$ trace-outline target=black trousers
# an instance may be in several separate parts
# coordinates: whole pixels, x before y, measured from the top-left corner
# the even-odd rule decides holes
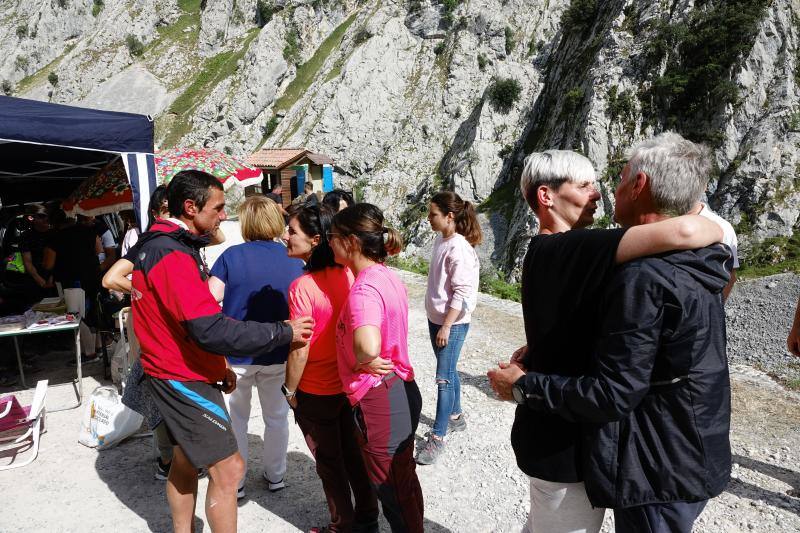
[[[694,521],[702,512],[708,500],[690,503],[684,502],[653,504],[623,509],[614,510],[615,524],[615,532],[620,533],[691,533]]]

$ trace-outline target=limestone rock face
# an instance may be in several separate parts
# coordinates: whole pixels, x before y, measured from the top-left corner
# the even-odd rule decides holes
[[[446,3],[440,0],[204,0],[200,1],[106,0],[99,10],[91,0],[20,1],[0,4],[0,80],[4,92],[20,96],[156,115],[158,146],[187,145],[212,146],[243,158],[260,146],[306,146],[335,158],[338,184],[383,207],[391,223],[406,231],[408,253],[426,255],[432,235],[424,217],[431,193],[446,186],[479,205],[487,242],[479,249],[484,266],[495,266],[514,276],[538,224],[518,192],[518,182],[525,154],[554,147],[579,150],[595,163],[603,196],[600,221],[610,221],[614,180],[629,146],[671,127],[682,127],[648,95],[680,49],[680,43],[655,54],[659,28],[692,20],[700,11],[716,9],[725,2],[676,2],[615,0],[604,2],[492,0]],[[719,171],[710,180],[708,202],[740,230],[743,251],[767,237],[791,235],[799,220],[800,66],[800,0],[754,0],[755,26],[728,74],[738,96],[701,112]],[[516,80],[517,95],[504,101],[494,90],[496,80]]]

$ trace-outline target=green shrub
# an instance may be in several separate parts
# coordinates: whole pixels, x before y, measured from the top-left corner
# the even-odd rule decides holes
[[[15,60],[15,69],[18,70],[22,71],[26,71],[29,64],[28,58],[24,56],[17,56]]]
[[[420,12],[422,9],[422,0],[409,0],[408,5],[408,13],[410,14],[414,14]]]
[[[93,16],[96,17],[99,15],[102,10],[104,6],[104,0],[93,0],[92,13]]]
[[[57,0],[57,3],[60,8],[66,8],[68,4],[67,0]]]
[[[597,17],[598,9],[598,4],[597,0],[572,0],[569,7],[562,16],[562,30],[566,33],[583,33],[590,29]]]
[[[511,54],[516,46],[516,39],[514,31],[508,26],[506,26],[504,31],[505,39],[505,51],[507,55]]]
[[[125,42],[131,56],[138,57],[142,55],[144,51],[144,45],[135,35],[129,34],[126,37]]]
[[[444,41],[441,41],[434,46],[433,50],[434,54],[439,55],[441,55],[445,50],[445,45]]]
[[[362,27],[356,34],[353,39],[355,44],[359,45],[365,42],[371,38],[372,34],[366,29]]]
[[[289,31],[287,35],[286,44],[283,50],[283,56],[286,61],[291,64],[299,64],[301,60],[301,52],[296,33],[293,28],[289,28]]]
[[[579,108],[584,99],[584,91],[580,88],[575,87],[566,93],[562,110],[562,115],[569,115],[575,113]]]
[[[2,82],[2,86],[1,86],[3,94],[7,95],[11,95],[13,91],[13,87],[12,83],[8,80],[3,80]]]
[[[263,28],[265,26],[271,21],[273,16],[278,10],[271,2],[264,0],[258,0],[256,7],[256,21],[259,28]]]
[[[505,144],[498,152],[498,156],[503,159],[509,155],[513,152],[513,146],[509,144]]]
[[[529,41],[527,55],[529,57],[534,55],[537,51],[537,46],[535,38],[533,38]]]
[[[277,128],[279,124],[280,120],[277,116],[273,116],[268,122],[265,126],[264,131],[263,139],[265,140],[269,138],[274,132]]]
[[[16,34],[17,38],[22,39],[23,39],[28,36],[28,28],[27,24],[21,24],[23,25],[18,25],[16,29]]]
[[[674,129],[695,141],[719,142],[721,137],[712,120],[724,106],[737,104],[739,100],[738,87],[734,79],[737,66],[751,49],[770,0],[708,0],[698,3],[687,19],[673,23],[658,21],[651,25],[652,35],[649,39],[645,56],[654,73],[651,88],[643,93],[643,112],[647,111],[646,119],[651,123],[660,123],[664,129]],[[666,67],[661,74],[661,67],[666,57]]]
[[[508,113],[519,99],[522,89],[520,84],[516,79],[510,78],[495,78],[487,91],[487,95],[489,99],[490,104],[494,110],[503,114]]]
[[[488,63],[488,59],[487,58],[484,54],[480,53],[477,56],[477,63],[480,71],[485,71],[485,69]]]
[[[57,74],[56,73],[51,71],[48,75],[47,79],[50,84],[54,87],[58,84],[59,79]]]

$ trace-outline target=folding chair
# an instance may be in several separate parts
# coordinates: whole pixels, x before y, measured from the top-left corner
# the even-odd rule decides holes
[[[33,401],[30,406],[22,407],[13,395],[0,398],[0,457],[11,456],[9,464],[0,466],[0,471],[21,467],[30,464],[38,455],[40,436],[45,430],[45,419],[46,413],[45,404],[48,380],[39,380],[35,391]],[[28,459],[22,462],[17,462],[18,454],[30,451]]]

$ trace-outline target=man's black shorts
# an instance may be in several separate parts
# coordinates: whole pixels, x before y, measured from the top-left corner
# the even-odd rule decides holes
[[[204,382],[192,381],[186,382],[171,380],[162,380],[147,375],[147,380],[153,398],[164,420],[173,444],[179,445],[195,468],[207,467],[238,452],[237,443],[230,422],[230,417],[225,407],[221,391],[212,385]]]

